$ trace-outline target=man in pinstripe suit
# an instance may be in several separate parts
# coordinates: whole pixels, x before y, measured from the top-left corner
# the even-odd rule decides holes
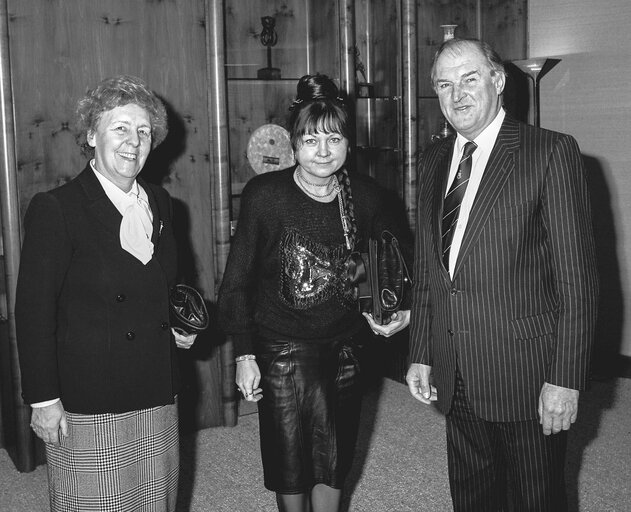
[[[411,364],[406,379],[412,395],[426,405],[437,399],[439,409],[446,414],[449,478],[455,511],[506,511],[511,496],[513,510],[558,511],[567,510],[563,473],[567,431],[577,416],[579,392],[587,383],[597,306],[598,290],[593,233],[585,172],[577,143],[572,137],[522,124],[508,117],[501,106],[506,74],[501,60],[490,46],[477,40],[450,39],[439,48],[432,69],[432,80],[444,115],[458,133],[456,137],[437,142],[423,154],[420,161],[414,294],[411,316]],[[452,229],[443,229],[443,201],[459,168],[465,143],[474,141],[469,180]],[[442,236],[453,230],[451,243],[443,243]]]

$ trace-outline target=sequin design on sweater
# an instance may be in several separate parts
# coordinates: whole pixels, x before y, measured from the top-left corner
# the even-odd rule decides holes
[[[332,248],[316,243],[294,230],[288,229],[283,234],[280,245],[281,265],[280,295],[282,300],[290,306],[297,309],[306,309],[314,305],[323,303],[335,296],[344,307],[352,308],[354,303],[354,296],[352,287],[348,283],[346,266],[347,252],[343,245]]]

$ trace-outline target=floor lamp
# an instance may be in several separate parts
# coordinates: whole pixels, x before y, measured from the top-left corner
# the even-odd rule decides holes
[[[557,64],[561,61],[561,59],[543,57],[512,61],[511,62],[522,72],[532,79],[533,85],[533,99],[532,103],[534,112],[534,125],[538,127],[540,126],[540,92],[539,83],[541,78],[546,74]]]

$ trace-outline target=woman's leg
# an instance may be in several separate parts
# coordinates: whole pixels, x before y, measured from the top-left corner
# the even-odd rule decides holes
[[[310,506],[308,494],[284,494],[276,493],[276,499],[279,512],[311,512],[311,508]]]
[[[339,509],[341,498],[341,490],[333,488],[323,484],[316,484],[312,490],[311,495],[312,512],[337,512]]]
[[[341,490],[332,488],[323,484],[318,484],[311,490],[311,497],[310,501],[307,494],[283,494],[277,493],[276,498],[279,512],[338,512],[341,499]]]

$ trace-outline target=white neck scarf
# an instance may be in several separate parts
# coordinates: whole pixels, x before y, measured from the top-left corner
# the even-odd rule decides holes
[[[92,167],[107,196],[122,215],[119,235],[121,247],[146,265],[152,258],[154,246],[151,240],[153,229],[152,223],[153,219],[152,213],[148,203],[148,197],[146,192],[135,180],[130,191],[126,193],[96,170],[92,161]]]
[[[146,265],[151,260],[153,253],[153,244],[151,240],[153,229],[151,211],[147,202],[138,194],[129,193],[130,201],[127,206],[124,213],[120,228],[120,237],[121,247]]]

